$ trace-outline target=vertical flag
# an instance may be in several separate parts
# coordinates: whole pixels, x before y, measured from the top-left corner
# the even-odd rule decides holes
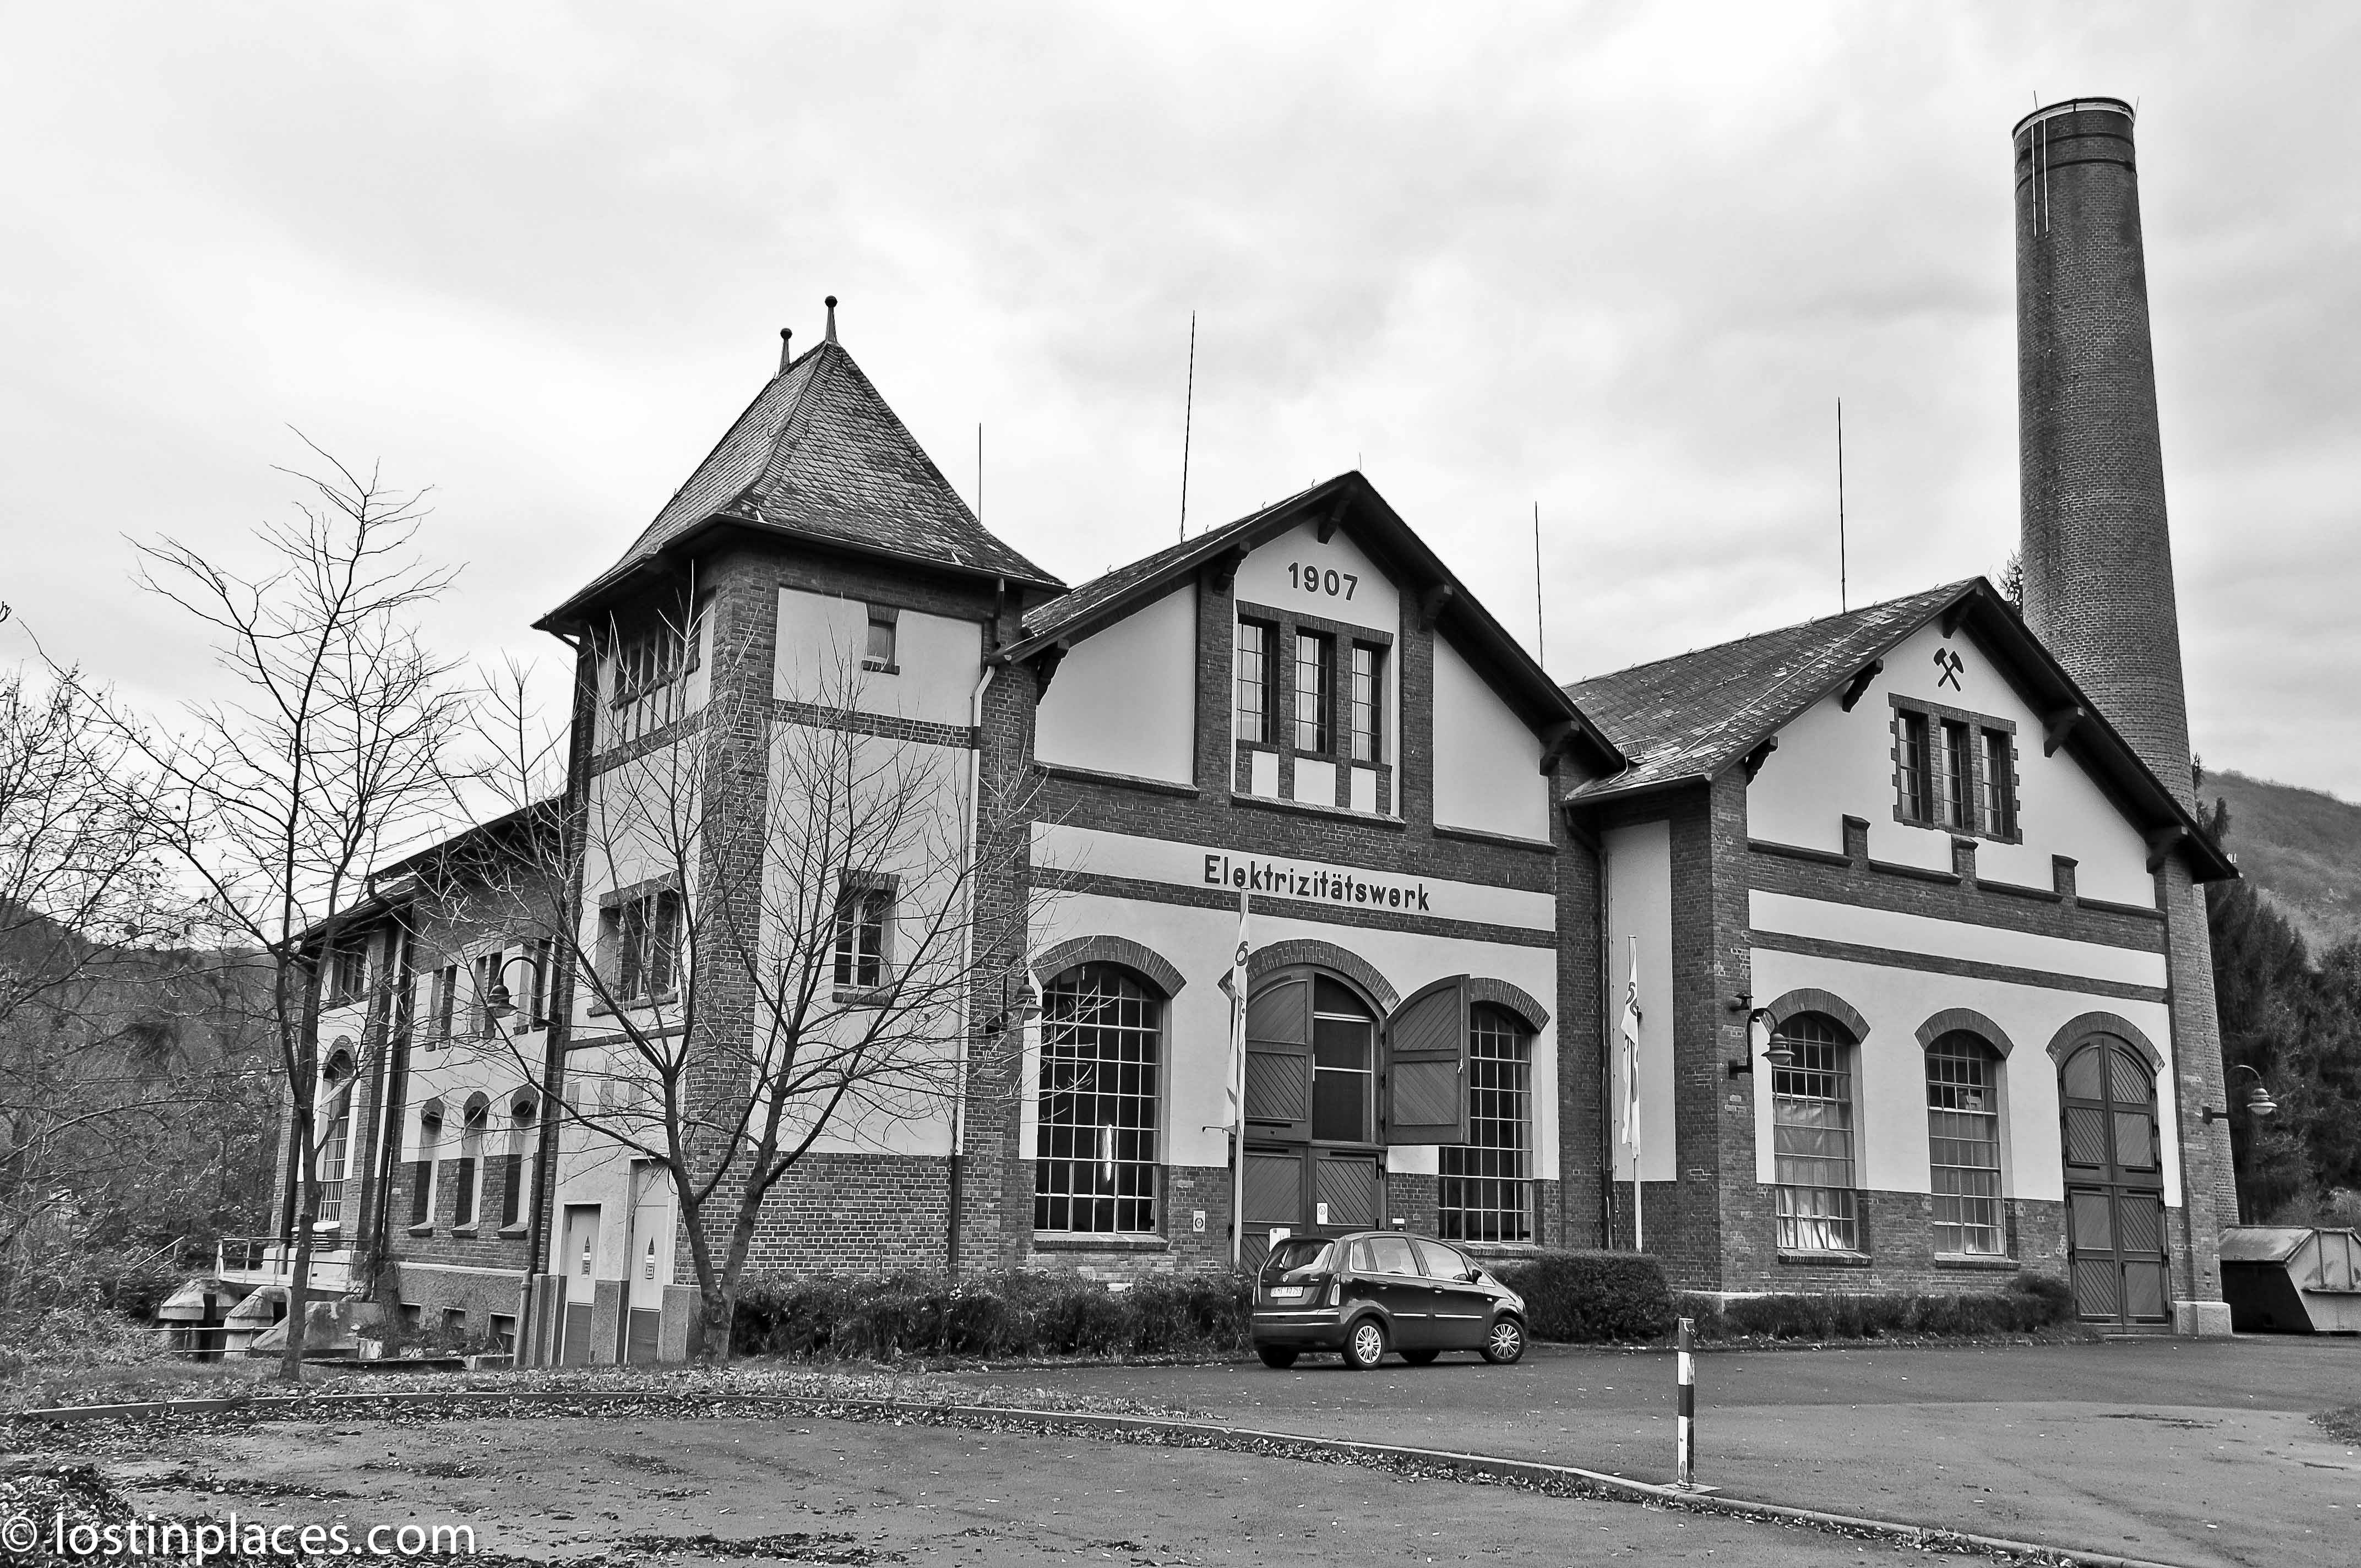
[[[1235,1269],[1241,1261],[1244,1219],[1243,1189],[1246,1125],[1244,1109],[1249,943],[1248,894],[1240,889],[1238,929],[1231,970],[1222,983],[1231,1000],[1231,1022],[1226,1085],[1233,1137],[1231,1261]]]
[[[1636,934],[1629,938],[1629,975],[1627,992],[1620,1024],[1624,1061],[1626,1083],[1623,1139],[1630,1151],[1633,1193],[1634,1250],[1644,1250],[1642,1214],[1639,1062],[1640,1036],[1642,1015],[1639,999],[1640,979]]]

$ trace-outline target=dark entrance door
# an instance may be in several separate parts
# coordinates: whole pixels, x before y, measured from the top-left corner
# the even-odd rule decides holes
[[[1353,989],[1327,973],[1298,969],[1275,975],[1253,993],[1247,1011],[1245,1114],[1247,1126],[1242,1255],[1255,1262],[1267,1251],[1271,1230],[1331,1235],[1385,1224],[1385,1183],[1377,1122],[1378,1028],[1376,1010]]]
[[[2061,1066],[2062,1135],[2070,1270],[2079,1315],[2084,1321],[2130,1325],[2159,1324],[2169,1321],[2167,1233],[2154,1080],[2147,1063],[2127,1043],[2101,1034],[2080,1042]]]

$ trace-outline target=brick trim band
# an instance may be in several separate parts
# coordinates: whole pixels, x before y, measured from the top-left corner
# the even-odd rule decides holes
[[[1380,972],[1360,956],[1336,945],[1318,939],[1296,938],[1271,944],[1251,951],[1248,965],[1249,983],[1277,970],[1297,965],[1312,965],[1334,970],[1357,983],[1389,1014],[1400,1003],[1400,995]]]
[[[1856,1044],[1863,1043],[1872,1030],[1858,1010],[1832,992],[1819,988],[1805,987],[1792,990],[1768,1004],[1774,1026],[1782,1025],[1795,1016],[1807,1013],[1818,1013],[1833,1017],[1850,1032]]]
[[[1998,1055],[2006,1059],[2012,1053],[2013,1042],[2004,1031],[1985,1014],[1971,1008],[1952,1007],[1937,1012],[1918,1027],[1916,1037],[1922,1049],[1930,1048],[1935,1041],[1944,1034],[1958,1031],[1972,1033],[1984,1039]]]
[[[1507,981],[1488,977],[1472,977],[1468,982],[1467,992],[1470,1002],[1493,1003],[1519,1015],[1536,1034],[1549,1024],[1549,1012],[1526,992]]]
[[[1037,956],[1032,966],[1037,976],[1045,982],[1084,962],[1107,962],[1132,970],[1159,988],[1167,999],[1176,995],[1187,983],[1184,976],[1168,960],[1138,941],[1116,936],[1101,934],[1076,938],[1055,945]]]
[[[2162,1055],[2140,1030],[2119,1015],[2104,1011],[2090,1011],[2072,1018],[2054,1034],[2046,1048],[2052,1060],[2061,1068],[2068,1054],[2089,1036],[2103,1033],[2116,1036],[2134,1047],[2144,1058],[2153,1072],[2162,1075],[2165,1066]]]
[[[2163,1004],[2170,1000],[2167,989],[2055,971],[1993,964],[1814,938],[1759,930],[1752,933],[1753,948],[1850,962],[2030,986],[2082,996],[2097,996]]]

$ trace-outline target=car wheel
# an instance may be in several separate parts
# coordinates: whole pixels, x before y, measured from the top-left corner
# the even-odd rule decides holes
[[[1495,1321],[1488,1331],[1482,1352],[1484,1358],[1493,1365],[1511,1365],[1520,1360],[1525,1350],[1525,1333],[1516,1319],[1504,1317]]]
[[[1284,1370],[1292,1367],[1297,1361],[1300,1354],[1296,1349],[1284,1347],[1265,1345],[1257,1347],[1257,1353],[1263,1365],[1269,1368]]]
[[[1386,1351],[1386,1335],[1382,1325],[1374,1318],[1363,1318],[1350,1329],[1343,1354],[1345,1365],[1352,1370],[1367,1370],[1378,1366]]]
[[[1440,1351],[1436,1349],[1422,1349],[1418,1350],[1405,1350],[1400,1353],[1402,1359],[1409,1365],[1422,1366],[1433,1364],[1440,1354]]]

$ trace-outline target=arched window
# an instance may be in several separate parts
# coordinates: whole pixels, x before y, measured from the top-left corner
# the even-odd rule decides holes
[[[1094,961],[1065,971],[1045,988],[1042,1003],[1035,1225],[1038,1230],[1097,1233],[1146,1233],[1157,1230],[1157,1136],[1159,1121],[1160,1030],[1164,1001],[1130,970]]]
[[[469,1096],[463,1108],[458,1161],[455,1171],[455,1228],[475,1226],[478,1218],[483,1146],[489,1113],[489,1098],[478,1091]]]
[[[322,1090],[329,1098],[324,1120],[327,1131],[319,1149],[315,1168],[317,1197],[315,1225],[320,1230],[335,1230],[341,1225],[346,1169],[350,1134],[352,1092],[356,1073],[355,1061],[340,1042],[322,1070]]]
[[[1533,1235],[1532,1163],[1532,1032],[1521,1018],[1494,1003],[1477,1003],[1470,1012],[1467,1144],[1441,1147],[1438,1231],[1443,1237],[1471,1241],[1529,1241]]]
[[[500,1221],[503,1230],[522,1224],[527,1215],[527,1199],[533,1179],[535,1134],[537,1130],[537,1098],[528,1091],[518,1094],[511,1104],[511,1124],[505,1164]]]
[[[1779,1025],[1776,1035],[1794,1053],[1793,1064],[1773,1074],[1776,1242],[1783,1250],[1858,1252],[1861,1238],[1855,1190],[1855,1140],[1852,1083],[1855,1040],[1843,1025],[1823,1013],[1802,1013]]]
[[[428,1099],[420,1108],[417,1142],[412,1169],[412,1208],[410,1223],[412,1230],[432,1226],[434,1215],[434,1194],[437,1148],[443,1128],[445,1111],[440,1098]]]
[[[1938,1036],[1926,1051],[1934,1249],[1938,1254],[2000,1255],[2005,1252],[2001,1172],[1997,1055],[1984,1038],[1963,1029]]]

